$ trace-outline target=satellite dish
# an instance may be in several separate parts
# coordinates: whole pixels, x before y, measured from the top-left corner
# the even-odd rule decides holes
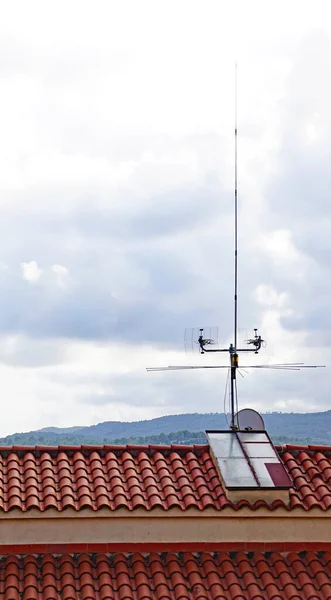
[[[241,410],[235,415],[234,420],[234,424],[238,426],[240,431],[255,430],[264,431],[265,427],[264,422],[262,416],[258,412],[253,409],[246,408]]]

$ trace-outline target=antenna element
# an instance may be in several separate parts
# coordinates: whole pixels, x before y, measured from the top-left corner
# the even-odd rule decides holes
[[[238,137],[237,108],[237,62],[235,65],[235,154],[234,187],[234,262],[234,349],[237,350],[238,312],[238,242],[238,159],[237,155]]]

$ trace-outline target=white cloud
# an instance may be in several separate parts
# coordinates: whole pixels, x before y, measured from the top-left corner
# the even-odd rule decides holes
[[[57,284],[59,288],[65,289],[67,286],[69,282],[69,272],[68,268],[62,265],[61,265],[56,264],[51,267],[51,269],[55,275]]]
[[[28,262],[22,262],[20,266],[21,270],[21,274],[22,278],[30,283],[34,283],[38,282],[42,274],[42,269],[39,268],[37,262],[35,261],[32,261]]]
[[[256,301],[263,305],[272,307],[276,307],[284,312],[284,311],[288,312],[289,299],[288,294],[284,292],[279,292],[274,288],[269,285],[261,284],[256,287],[255,293]]]

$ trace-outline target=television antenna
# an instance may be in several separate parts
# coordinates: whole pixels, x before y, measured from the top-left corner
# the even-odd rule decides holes
[[[260,350],[266,343],[259,333],[257,328],[254,328],[252,336],[246,340],[246,347],[238,347],[238,151],[238,135],[237,102],[237,63],[235,66],[235,101],[234,154],[234,303],[233,342],[226,348],[218,348],[215,339],[204,334],[204,329],[200,327],[197,339],[191,336],[191,344],[197,343],[201,354],[210,353],[228,353],[230,361],[230,365],[197,365],[187,366],[183,365],[162,367],[151,367],[147,368],[147,372],[160,371],[175,371],[201,369],[230,369],[230,394],[231,416],[230,429],[235,431],[246,427],[245,416],[244,410],[251,410],[246,408],[242,411],[236,411],[237,401],[237,371],[248,369],[262,369],[296,371],[303,369],[311,369],[325,367],[325,365],[306,365],[300,362],[265,364],[239,366],[239,354],[244,353],[251,353],[258,354]]]

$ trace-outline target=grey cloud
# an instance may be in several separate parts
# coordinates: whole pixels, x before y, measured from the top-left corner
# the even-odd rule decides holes
[[[201,410],[201,402],[207,405],[210,411],[223,409],[222,402],[225,378],[215,374],[209,376],[203,371],[197,371],[189,373],[147,373],[143,370],[140,372],[128,373],[124,375],[109,375],[109,386],[102,377],[103,395],[91,392],[85,393],[81,400],[83,405],[93,405],[104,406],[105,410],[113,403],[122,403],[137,407],[141,406],[150,407],[158,406],[163,413],[194,412]],[[96,376],[95,385],[99,384],[98,376]]]
[[[9,264],[11,272],[2,274],[0,285],[1,298],[0,329],[3,333],[23,333],[33,338],[60,338],[125,341],[129,343],[151,342],[181,346],[184,327],[220,324],[220,337],[227,337],[232,329],[233,278],[232,196],[223,190],[215,173],[216,157],[222,141],[214,136],[196,136],[181,142],[184,148],[193,147],[198,160],[204,165],[204,175],[199,185],[188,183],[161,194],[135,196],[129,189],[94,185],[85,191],[81,185],[57,186],[50,190],[38,188],[12,194],[15,201],[20,198],[28,207],[30,194],[37,195],[39,207],[44,205],[44,210],[19,212],[9,209],[3,215],[1,228],[2,250],[1,259]],[[322,89],[302,98],[307,72],[302,67],[307,58],[305,54],[298,59],[283,108],[283,143],[277,160],[278,173],[266,195],[267,209],[271,211],[271,218],[266,217],[267,226],[291,227],[298,247],[317,259],[318,255],[327,262],[325,250],[328,228],[325,223],[324,241],[318,234],[321,219],[311,219],[318,205],[318,214],[330,210],[325,203],[329,183],[326,165],[327,149],[322,147],[320,154],[303,148],[301,142],[302,124],[311,114]],[[321,272],[313,274],[303,293],[302,287],[293,281],[291,271],[280,271],[270,267],[270,261],[249,248],[249,232],[240,231],[240,318],[243,326],[252,327],[258,322],[260,309],[252,299],[253,290],[259,282],[290,290],[296,302],[305,303],[305,314],[299,319],[283,319],[286,328],[316,328],[319,314],[325,309],[329,290],[327,281],[321,282]],[[20,261],[36,260],[44,272],[41,282],[32,286],[19,278],[18,266]],[[45,272],[54,263],[64,264],[69,270],[72,281],[67,290],[58,290],[54,281],[46,280]],[[153,176],[154,165],[148,163],[136,169],[130,184],[141,186]],[[57,195],[69,195],[71,207],[64,211],[48,211],[47,199]],[[317,306],[316,315],[309,315],[309,304]],[[166,152],[177,141],[168,139],[165,145]],[[325,287],[316,300],[315,293],[317,285]],[[318,186],[312,203],[312,187],[317,180]],[[155,150],[160,142],[154,139],[149,142]],[[318,110],[324,110],[327,104],[323,101]],[[313,60],[308,75],[313,74]]]
[[[8,208],[0,225],[2,244],[1,259],[10,266],[0,274],[1,307],[0,330],[4,333],[23,333],[32,337],[71,338],[91,340],[126,340],[133,343],[149,341],[182,344],[184,327],[191,325],[198,326],[218,323],[221,315],[225,336],[230,307],[228,278],[222,272],[222,263],[231,270],[232,216],[232,199],[222,189],[219,183],[211,177],[209,183],[199,187],[188,186],[175,188],[166,194],[151,197],[143,201],[135,200],[124,190],[121,204],[114,209],[110,198],[108,207],[103,198],[102,203],[95,194],[89,198],[78,188],[77,193],[82,195],[69,210],[63,212],[51,210],[38,211],[28,210],[23,214]],[[43,271],[40,281],[32,285],[20,278],[19,263],[35,260]],[[58,289],[50,272],[51,264],[64,264],[69,269],[70,279],[67,290]],[[46,190],[36,190],[41,199]],[[20,193],[12,199],[20,200]],[[217,217],[221,208],[222,218]]]
[[[331,76],[331,49],[329,37],[321,31],[306,37],[300,47],[297,58],[288,81],[286,97],[283,101],[281,134],[282,139],[276,162],[278,172],[268,191],[268,205],[272,212],[270,218],[290,225],[296,236],[298,227],[307,225],[306,221],[312,219],[315,224],[314,218],[322,214],[329,219],[331,208],[330,198],[331,176],[329,167],[330,155],[330,140],[331,122],[329,109],[331,96],[329,83]],[[318,139],[310,142],[307,139],[306,125],[316,126]]]
[[[95,374],[86,378],[78,373],[70,378],[60,373],[55,376],[57,383],[74,386],[78,384],[83,391],[90,384],[94,384],[96,389],[102,387],[102,394],[89,390],[81,395],[81,406],[92,405],[100,408],[104,407],[104,420],[111,419],[111,407],[114,402],[125,405],[151,407],[157,406],[163,414],[174,414],[180,412],[219,412],[228,411],[228,397],[224,403],[224,391],[226,380],[226,371],[200,371],[159,373],[147,373],[142,369],[120,375],[110,373],[106,376]],[[320,410],[323,406],[328,407],[329,400],[328,389],[329,376],[326,369],[318,371],[284,372],[269,371],[256,373],[252,371],[245,373],[244,379],[238,378],[238,390],[240,407],[253,406],[265,411],[270,405],[270,400],[278,403],[276,410],[283,411],[286,404],[293,401],[294,411],[299,409],[298,402],[300,398],[307,410]],[[320,394],[316,397],[317,385]]]
[[[59,365],[64,365],[67,357],[63,344],[53,340],[36,340],[22,336],[18,336],[13,339],[4,337],[0,338],[0,362],[4,365],[25,367],[31,369]]]
[[[268,277],[274,277],[278,285],[286,281],[286,286],[291,295],[294,311],[293,316],[282,318],[282,325],[288,329],[306,331],[315,339],[318,334],[321,345],[328,345],[331,337],[331,325],[329,314],[331,291],[330,265],[331,257],[331,204],[330,200],[331,180],[330,162],[331,150],[331,125],[330,110],[331,96],[329,83],[331,75],[331,49],[329,36],[321,30],[307,36],[298,50],[296,60],[288,80],[287,94],[282,103],[281,144],[275,159],[277,171],[266,192],[266,208],[268,228],[273,228],[291,229],[295,246],[302,255],[302,261],[305,271],[304,277],[298,278],[285,268],[283,274],[273,270]],[[309,140],[309,127],[313,127],[311,140]]]
[[[131,240],[137,238],[159,237],[181,233],[192,228],[203,227],[218,211],[219,198],[205,187],[188,189],[182,188],[173,190],[169,193],[153,197],[147,202],[137,202],[136,206],[131,206],[127,209],[103,209],[99,212],[97,206],[80,207],[71,217],[72,223],[79,231],[88,236],[104,236],[112,240]],[[66,224],[70,226],[70,216]]]

